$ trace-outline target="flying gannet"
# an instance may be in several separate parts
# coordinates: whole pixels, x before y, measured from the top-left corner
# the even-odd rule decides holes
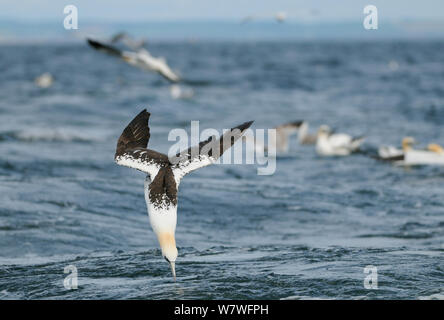
[[[173,72],[167,64],[165,58],[161,57],[157,58],[152,56],[146,49],[140,48],[135,51],[122,51],[110,45],[104,44],[98,41],[90,39],[87,40],[90,46],[95,49],[120,58],[129,64],[133,66],[138,67],[144,70],[149,71],[157,72],[166,79],[171,82],[179,82],[180,78],[177,74]]]
[[[326,156],[345,156],[349,155],[354,152],[358,151],[360,146],[365,138],[361,137],[355,138],[347,134],[337,133],[332,133],[330,128],[326,125],[322,125],[318,131],[318,135],[316,145],[316,150],[319,155]]]
[[[111,37],[110,42],[112,43],[116,43],[121,42],[129,48],[133,50],[137,50],[143,47],[146,43],[145,39],[137,40],[130,36],[125,32],[119,32]]]
[[[147,174],[144,186],[144,193],[151,226],[158,239],[163,256],[170,265],[174,279],[176,281],[175,264],[178,253],[176,246],[175,233],[177,218],[177,194],[180,181],[185,175],[195,170],[215,163],[221,155],[237,141],[251,125],[253,121],[246,122],[226,132],[218,139],[214,136],[170,158],[166,155],[146,148],[151,134],[148,125],[150,114],[145,109],[134,118],[125,129],[118,140],[115,156],[115,160],[117,164],[139,170]]]

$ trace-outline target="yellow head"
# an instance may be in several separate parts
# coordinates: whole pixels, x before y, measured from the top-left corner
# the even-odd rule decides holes
[[[412,145],[416,143],[415,139],[411,137],[404,137],[402,141],[402,148],[404,152],[408,151],[412,149]]]
[[[176,281],[175,264],[178,255],[178,251],[176,247],[176,245],[174,233],[166,232],[162,232],[158,234],[158,239],[162,252],[162,254],[165,259],[170,265],[173,275],[175,281]]]
[[[429,151],[434,152],[440,154],[444,154],[444,148],[441,146],[437,144],[433,143],[431,144],[429,144],[427,148]]]

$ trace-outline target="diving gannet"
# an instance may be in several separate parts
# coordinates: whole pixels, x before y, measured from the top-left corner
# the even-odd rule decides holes
[[[91,39],[87,39],[89,45],[95,49],[120,58],[129,64],[133,66],[138,67],[144,70],[157,72],[170,82],[176,82],[180,81],[180,77],[172,71],[170,67],[167,65],[166,60],[162,57],[156,58],[151,55],[146,49],[140,48],[136,51],[122,51],[112,46]]]
[[[170,265],[174,279],[176,281],[175,264],[178,253],[176,246],[175,233],[177,218],[177,194],[180,181],[185,175],[197,169],[215,163],[221,155],[237,141],[251,125],[253,121],[246,122],[228,131],[219,139],[214,136],[170,158],[166,155],[147,148],[150,136],[150,130],[148,124],[150,114],[145,109],[134,118],[125,129],[118,140],[115,156],[115,162],[120,165],[125,166],[139,170],[147,174],[144,186],[144,193],[151,226],[158,239],[163,256]]]
[[[331,133],[331,129],[326,125],[322,125],[319,129],[318,134],[316,145],[316,150],[319,155],[326,156],[346,156],[358,150],[364,139],[363,137],[355,138],[351,137],[350,135],[344,134]]]

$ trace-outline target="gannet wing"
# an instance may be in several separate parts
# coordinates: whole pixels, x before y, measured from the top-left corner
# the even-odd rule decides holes
[[[146,173],[150,175],[152,181],[161,168],[169,165],[168,157],[165,155],[152,150],[147,149],[148,142],[150,137],[150,131],[148,125],[150,114],[145,109],[134,118],[125,129],[118,140],[115,156],[115,162],[120,165],[136,169]]]
[[[251,125],[254,121],[249,121],[231,129],[224,133],[222,137],[217,138],[213,136],[204,141],[200,142],[199,144],[177,154],[176,156],[169,159],[176,180],[180,180],[185,175],[197,169],[207,166],[216,162],[224,152],[232,146],[244,133]]]
[[[123,58],[123,52],[120,50],[112,46],[105,44],[102,43],[98,41],[94,40],[88,38],[87,41],[90,46],[95,49],[111,55],[117,56]]]

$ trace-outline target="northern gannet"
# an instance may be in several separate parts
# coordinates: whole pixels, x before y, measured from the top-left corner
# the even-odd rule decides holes
[[[137,40],[135,39],[130,36],[125,32],[119,32],[111,37],[110,42],[112,43],[116,43],[121,42],[129,48],[133,50],[137,50],[143,47],[146,43],[145,39]]]
[[[383,160],[392,162],[396,165],[412,166],[419,165],[444,165],[444,148],[436,143],[432,143],[428,145],[426,149],[414,149],[413,146],[416,142],[412,137],[405,137],[402,141],[402,149],[397,149],[394,147],[381,147],[378,151],[380,159]]]
[[[347,134],[343,134],[331,133],[331,129],[327,125],[323,125],[319,128],[316,145],[316,150],[319,155],[326,156],[346,156],[358,150],[364,139],[364,137],[354,138]]]
[[[41,75],[37,77],[34,81],[35,85],[41,88],[47,88],[51,87],[54,81],[54,79],[52,75],[50,73],[46,72]]]
[[[402,148],[400,149],[397,148],[393,146],[383,146],[378,149],[378,153],[379,157],[382,160],[393,161],[399,161],[404,159],[404,155],[406,151],[412,150],[412,146],[416,143],[415,139],[411,137],[404,137],[402,140],[401,144]]]
[[[146,203],[151,226],[158,239],[163,256],[170,265],[174,279],[176,281],[175,264],[178,253],[176,246],[175,233],[177,218],[177,194],[180,181],[185,175],[199,168],[212,164],[244,134],[245,130],[249,128],[253,121],[246,122],[228,131],[220,138],[212,137],[170,158],[166,155],[147,148],[150,136],[150,131],[148,124],[150,114],[145,109],[134,118],[125,129],[118,140],[115,156],[115,162],[120,165],[125,166],[139,170],[147,174],[144,186]]]
[[[122,51],[112,46],[91,39],[87,39],[89,45],[95,49],[120,58],[129,64],[133,66],[138,67],[144,70],[157,72],[170,82],[180,82],[180,77],[172,71],[170,67],[167,65],[166,60],[162,57],[156,58],[151,55],[146,49],[140,48],[136,51]]]

